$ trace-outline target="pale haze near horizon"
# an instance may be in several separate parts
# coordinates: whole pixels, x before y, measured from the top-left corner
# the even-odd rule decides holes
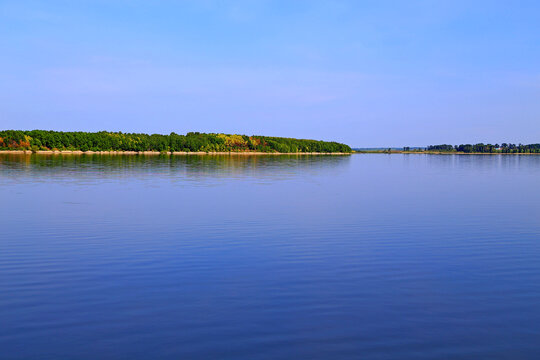
[[[490,142],[539,143],[540,137],[540,1],[159,1],[0,1],[0,129],[47,129],[73,131],[114,131],[156,133],[218,132],[335,140],[357,147],[400,146],[423,146],[428,144]]]

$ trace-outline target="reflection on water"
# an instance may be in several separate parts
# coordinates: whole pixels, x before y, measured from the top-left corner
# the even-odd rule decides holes
[[[437,156],[415,155],[283,156],[125,156],[21,155],[1,154],[0,159],[0,359],[291,359],[472,359],[536,359],[540,357],[540,261],[540,191],[538,187],[540,156]]]
[[[314,173],[322,171],[331,171],[332,167],[346,166],[351,156],[305,155],[270,155],[266,156],[256,155],[187,155],[183,156],[151,155],[80,155],[58,154],[45,155],[13,154],[0,154],[0,164],[3,174],[2,181],[12,176],[18,181],[24,180],[26,176],[31,179],[39,178],[51,180],[72,180],[73,178],[98,179],[129,177],[143,178],[147,177],[164,176],[182,179],[215,180],[219,178],[252,177],[261,179],[276,180],[289,177],[299,172],[304,172]]]

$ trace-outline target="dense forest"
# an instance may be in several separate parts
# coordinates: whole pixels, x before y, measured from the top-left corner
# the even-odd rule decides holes
[[[496,145],[479,143],[473,145],[469,144],[455,145],[454,146],[445,144],[441,145],[431,145],[427,147],[426,151],[451,152],[474,153],[540,153],[540,144],[527,144],[529,145],[517,144],[519,145],[507,143],[495,144]]]
[[[157,151],[161,152],[174,151],[199,152],[197,151],[211,152],[248,151],[289,153],[302,152],[351,152],[351,148],[343,143],[287,138],[275,137],[235,135],[192,132],[182,135],[172,133],[168,135],[113,132],[67,132],[36,130],[28,131],[6,130],[0,132],[0,150],[70,150],[93,151]]]

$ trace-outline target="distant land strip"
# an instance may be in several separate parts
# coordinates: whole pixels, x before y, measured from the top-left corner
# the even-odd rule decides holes
[[[168,135],[156,134],[130,133],[99,131],[101,132],[72,132],[37,130],[26,131],[22,130],[2,130],[0,134],[0,152],[37,153],[68,153],[72,154],[95,153],[106,154],[179,154],[243,154],[247,155],[270,154],[350,154],[353,150],[347,145],[335,142],[277,137],[236,135],[216,133],[208,133],[190,132],[185,135],[180,135],[173,132]]]
[[[514,144],[510,143],[494,144],[487,144],[480,143],[476,144],[449,145],[445,144],[441,145],[432,145],[425,147],[381,148],[354,148],[353,151],[357,153],[391,153],[424,154],[469,154],[473,155],[484,154],[540,154],[540,144]]]

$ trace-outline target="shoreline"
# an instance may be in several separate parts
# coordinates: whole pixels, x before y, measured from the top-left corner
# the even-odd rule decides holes
[[[378,151],[355,151],[350,153],[342,152],[335,152],[331,153],[321,152],[297,152],[291,153],[269,152],[237,152],[233,151],[229,152],[206,152],[202,151],[194,152],[173,151],[175,152],[141,151],[92,151],[70,150],[40,150],[36,151],[28,150],[0,150],[0,154],[23,154],[30,155],[34,154],[49,155],[150,155],[154,156],[159,155],[233,155],[246,156],[255,155],[259,156],[264,155],[340,155],[365,154],[384,154],[388,155],[395,154],[420,155],[540,155],[540,153],[474,153],[452,152],[418,152],[394,151],[390,152]]]
[[[431,152],[425,151],[427,152],[397,152],[395,153],[408,154],[417,154],[438,155],[540,155],[540,153],[501,153],[503,152],[497,153],[484,153],[474,152],[470,153],[458,152]]]
[[[352,154],[384,154],[388,155],[393,154],[421,155],[540,155],[540,153],[481,153],[475,152],[476,153],[453,152],[434,152],[430,151],[420,152],[393,151],[392,152],[376,151],[357,151]]]
[[[57,155],[154,155],[152,156],[159,155],[239,155],[243,156],[256,155],[260,156],[261,155],[350,155],[353,153],[336,152],[332,153],[318,152],[299,152],[291,153],[269,152],[201,152],[177,152],[137,151],[97,151],[65,150],[60,150],[56,151],[50,150],[40,150],[36,151],[28,150],[0,150],[0,154],[23,154],[30,155],[34,154]]]

